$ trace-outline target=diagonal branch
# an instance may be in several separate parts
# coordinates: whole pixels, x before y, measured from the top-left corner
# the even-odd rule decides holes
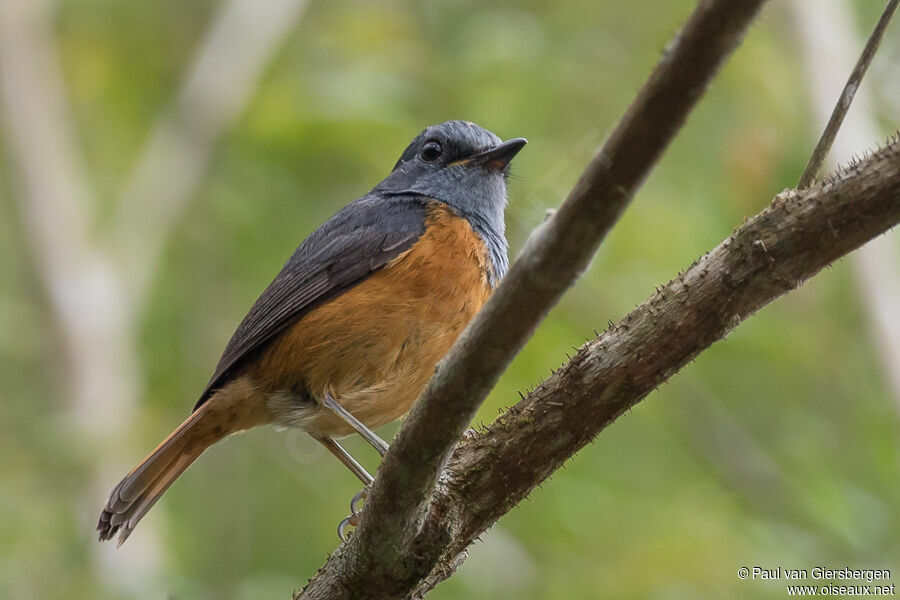
[[[586,345],[566,364],[488,428],[460,445],[448,467],[447,488],[454,491],[444,502],[458,503],[464,519],[459,550],[510,508],[617,417],[637,403],[703,351],[765,305],[799,286],[827,265],[900,223],[900,136],[889,145],[822,184],[806,190],[783,192],[764,210],[616,324]]]
[[[881,150],[810,189],[784,191],[771,204],[612,327],[582,347],[571,360],[487,428],[460,443],[445,468],[418,540],[422,548],[430,541],[445,548],[432,570],[409,595],[417,599],[455,569],[457,558],[474,539],[605,428],[705,350],[767,304],[804,283],[821,269],[900,223],[900,135]],[[316,598],[339,597],[347,589],[338,588],[332,597],[324,584],[340,585],[340,579],[327,566],[314,578]],[[357,597],[378,597],[360,592]]]
[[[586,267],[595,250],[617,220],[648,173],[689,114],[726,57],[736,47],[764,0],[708,0],[701,2],[618,125],[558,212],[537,230],[499,288],[438,367],[385,458],[370,495],[363,521],[348,545],[338,550],[303,592],[308,597],[393,597],[405,594],[433,568],[447,541],[438,520],[427,518],[436,505],[428,504],[438,475],[466,427],[504,369],[533,332],[539,322]]]
[[[467,546],[605,428],[701,353],[762,307],[805,282],[825,266],[900,223],[900,136],[892,144],[820,185],[807,190],[782,192],[767,208],[605,332],[583,346],[572,359],[486,429],[460,443],[443,473],[429,516],[431,529],[440,531],[444,552],[431,573],[419,583],[410,597],[419,598],[456,569],[456,562]]]
[[[242,113],[275,51],[294,26],[307,0],[230,0],[219,12],[201,44],[173,104],[157,121],[120,198],[117,217],[112,230],[112,243],[129,296],[136,304],[146,297],[146,288],[155,270],[167,237],[192,198],[206,168],[215,142]]]

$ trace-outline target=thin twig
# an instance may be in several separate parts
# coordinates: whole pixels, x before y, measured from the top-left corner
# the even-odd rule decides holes
[[[896,406],[900,409],[900,313],[897,309],[900,304],[900,239],[896,236],[883,236],[862,248],[851,257],[852,264],[872,348],[878,357],[885,382],[892,391]],[[847,72],[850,68],[859,42],[851,9],[845,0],[818,0],[814,4],[804,0],[794,0],[795,25],[801,45],[804,68],[808,79],[815,120],[823,127],[829,118],[833,107],[826,99],[844,83],[838,71]],[[873,79],[875,72],[869,76],[866,90],[861,91],[854,100],[854,111],[849,113],[825,163],[826,167],[836,168],[838,157],[847,158],[869,147],[886,133],[877,118],[871,95],[865,92],[890,85],[889,79]]]
[[[881,16],[867,42],[862,53],[846,83],[822,135],[817,144],[800,178],[797,188],[802,189],[808,188],[814,180],[830,150],[839,129],[867,70],[879,47],[887,27],[898,5],[900,0],[889,0]]]

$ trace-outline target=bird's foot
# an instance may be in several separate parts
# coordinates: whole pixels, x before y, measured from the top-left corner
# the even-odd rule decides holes
[[[338,527],[338,532],[339,536],[343,542],[347,542],[352,532],[346,530],[349,527],[357,527],[360,521],[364,506],[358,506],[361,501],[364,503],[368,492],[368,486],[354,495],[350,503],[350,508],[351,514],[342,520]]]

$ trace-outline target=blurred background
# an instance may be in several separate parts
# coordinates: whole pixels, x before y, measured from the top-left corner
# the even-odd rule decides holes
[[[187,415],[236,324],[299,242],[330,215],[384,178],[409,140],[427,125],[450,119],[473,120],[506,138],[524,135],[531,142],[514,163],[507,231],[513,256],[549,209],[560,203],[696,3],[691,1],[417,2],[258,0],[122,2],[115,0],[0,0],[0,570],[0,598],[286,598],[315,572],[338,543],[335,529],[359,483],[316,444],[299,432],[253,431],[214,447],[163,497],[122,549],[96,543],[94,525],[111,486]],[[613,425],[481,539],[457,575],[433,592],[432,598],[783,598],[785,582],[741,581],[739,567],[892,567],[900,584],[900,242],[891,232],[756,315]],[[565,360],[566,353],[616,320],[796,181],[859,50],[884,5],[876,0],[772,0],[574,289],[561,302],[502,379],[477,418],[486,423]],[[876,146],[900,124],[900,23],[893,24],[832,154],[842,161]],[[372,470],[375,454],[359,439],[346,444]]]

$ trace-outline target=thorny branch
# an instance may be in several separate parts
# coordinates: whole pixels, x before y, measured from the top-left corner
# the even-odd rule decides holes
[[[609,329],[583,346],[571,360],[483,432],[461,443],[446,469],[443,490],[437,501],[458,505],[460,518],[459,550],[514,505],[599,432],[715,342],[768,303],[798,287],[824,267],[900,222],[900,136],[891,144],[813,188],[780,193],[768,207]]]
[[[362,523],[349,543],[337,551],[298,597],[319,598],[346,597],[396,597],[406,595],[438,565],[438,560],[462,531],[457,529],[458,515],[444,511],[455,506],[431,501],[437,479],[465,428],[505,368],[550,309],[577,278],[702,95],[724,60],[737,45],[765,0],[707,0],[700,3],[596,157],[558,211],[533,234],[506,278],[438,367],[434,377],[417,402],[385,458],[369,496]],[[445,556],[445,566],[453,561],[460,548],[451,556]]]

